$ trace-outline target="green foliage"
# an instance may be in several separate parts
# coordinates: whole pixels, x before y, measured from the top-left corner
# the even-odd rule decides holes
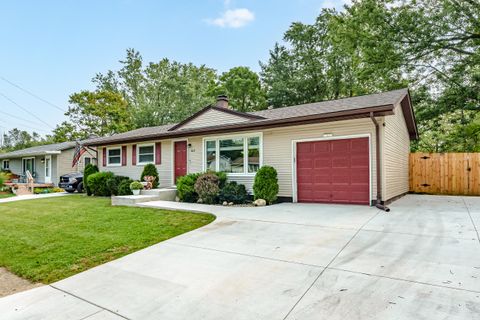
[[[218,198],[221,203],[225,201],[229,203],[232,202],[235,204],[243,204],[247,200],[248,194],[245,185],[236,183],[235,181],[231,181],[225,184],[225,185],[220,191]]]
[[[0,173],[0,186],[1,188],[4,184],[7,179],[8,181],[8,178],[7,173],[1,172]]]
[[[131,195],[133,194],[130,188],[130,184],[134,181],[130,179],[125,179],[120,182],[118,186],[118,195],[120,196],[127,195]]]
[[[180,201],[184,202],[195,203],[198,199],[198,195],[195,190],[195,184],[197,180],[201,173],[192,173],[178,178],[176,183],[177,191],[177,196],[179,197]]]
[[[0,153],[4,152],[8,152],[32,147],[40,145],[49,144],[53,142],[47,138],[42,138],[38,133],[34,132],[30,134],[29,132],[15,128],[3,134],[3,143],[0,147]]]
[[[113,177],[108,179],[106,182],[107,187],[111,195],[119,195],[119,189],[120,185],[123,181],[127,181],[131,179],[130,178],[123,176],[113,176]]]
[[[89,196],[92,195],[92,192],[88,184],[88,177],[92,174],[99,172],[99,170],[97,166],[92,164],[89,164],[85,166],[84,171],[83,180],[84,188]]]
[[[65,190],[61,188],[57,187],[54,187],[52,190],[53,193],[58,193],[65,192]]]
[[[111,206],[111,199],[86,197],[81,195],[72,196],[6,203],[1,204],[0,224],[2,229],[0,233],[0,259],[2,266],[21,277],[36,283],[41,282],[45,284],[54,282],[160,242],[208,224],[215,219],[214,215],[133,207]]]
[[[219,183],[219,188],[223,188],[225,185],[227,181],[227,173],[222,171],[216,172],[218,171],[207,171],[206,173],[212,174],[218,177]]]
[[[258,75],[247,67],[241,67],[235,67],[222,74],[219,79],[218,86],[215,90],[217,95],[224,94],[228,96],[230,105],[236,110],[243,112],[261,110],[266,108],[266,93],[262,86]]]
[[[159,177],[157,169],[155,165],[153,164],[148,164],[144,166],[140,179],[142,181],[144,181],[144,177],[147,176],[151,176],[155,177],[155,180],[151,183],[153,184],[153,188],[157,188],[159,184]]]
[[[198,194],[199,198],[202,202],[207,204],[211,204],[215,203],[215,201],[218,195],[220,190],[219,185],[219,177],[214,174],[210,173],[206,173],[199,176],[196,181],[194,187],[195,192]]]
[[[132,190],[142,190],[143,188],[143,184],[141,182],[137,181],[133,181],[132,183],[131,181],[130,188]]]
[[[107,181],[115,176],[112,172],[98,172],[92,174],[88,176],[87,181],[87,183],[88,187],[93,195],[98,196],[111,196],[111,192],[107,185]]]
[[[268,204],[272,204],[276,201],[279,190],[278,180],[277,175],[277,171],[273,167],[269,166],[262,166],[257,172],[255,176],[253,188],[254,196],[255,199],[264,199]]]

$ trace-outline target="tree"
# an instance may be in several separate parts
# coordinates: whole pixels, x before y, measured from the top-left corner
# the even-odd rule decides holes
[[[233,109],[243,112],[261,110],[266,108],[266,94],[261,85],[258,74],[252,71],[247,67],[235,67],[222,74],[219,79],[218,86],[215,90],[217,94],[226,94],[229,99],[229,103]]]
[[[75,127],[75,129],[69,138],[82,137],[87,137],[91,135],[103,136],[128,131],[131,127],[131,119],[127,107],[128,105],[122,95],[116,92],[106,91],[80,91],[82,92],[72,94],[69,101],[71,105],[66,113],[71,123],[66,125],[69,128]],[[63,130],[57,127],[56,132],[60,138]]]
[[[151,63],[144,65],[140,53],[132,49],[128,49],[126,59],[119,62],[124,66],[118,71],[109,71],[105,74],[97,74],[93,80],[99,90],[107,90],[121,93],[128,104],[132,118],[132,126],[136,128],[174,123],[182,120],[214,101],[214,89],[217,78],[215,70],[203,66],[196,66],[190,63],[184,64],[174,61],[163,59],[156,63]]]
[[[8,152],[11,151],[19,150],[39,145],[50,143],[34,131],[31,135],[29,132],[21,130],[17,128],[14,128],[3,135],[3,144],[2,151]]]
[[[54,143],[59,143],[63,142],[80,140],[88,138],[88,132],[84,131],[83,132],[77,131],[77,127],[69,122],[65,121],[60,124],[56,126],[54,130],[52,131],[52,135],[46,136]]]

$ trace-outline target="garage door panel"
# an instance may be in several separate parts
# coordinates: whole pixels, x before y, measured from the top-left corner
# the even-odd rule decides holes
[[[369,204],[370,192],[370,179],[369,138],[355,138],[353,139],[344,139],[324,141],[306,142],[297,143],[297,197],[299,202],[313,202]]]

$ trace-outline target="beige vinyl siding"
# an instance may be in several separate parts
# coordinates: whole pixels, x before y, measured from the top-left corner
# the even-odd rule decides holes
[[[215,126],[220,124],[224,125],[225,124],[230,124],[248,121],[246,118],[227,113],[212,109],[211,109],[193,119],[189,122],[183,125],[180,129],[188,129],[204,127]]]
[[[409,191],[409,164],[410,142],[408,130],[405,121],[401,106],[397,105],[394,110],[395,114],[390,116],[385,117],[385,126],[382,131],[383,143],[382,149],[383,159],[383,184],[385,187],[382,193],[382,198],[386,201]]]
[[[15,158],[11,159],[6,159],[4,160],[9,160],[9,170],[13,173],[18,175],[22,173],[22,162],[21,158]],[[3,166],[3,158],[0,162]]]
[[[295,126],[263,130],[258,130],[241,133],[236,133],[238,135],[259,133],[263,135],[263,165],[270,165],[277,169],[280,189],[279,196],[286,197],[293,197],[292,181],[292,141],[306,139],[319,139],[323,138],[325,134],[331,134],[335,137],[358,135],[370,135],[371,147],[370,145],[371,159],[371,180],[372,186],[371,190],[372,200],[376,199],[376,179],[375,170],[376,166],[375,147],[375,136],[374,125],[370,119],[358,119],[354,120],[350,120],[308,125]],[[235,135],[235,133],[229,134],[193,137],[188,139],[192,146],[189,152],[189,171],[190,173],[203,171],[203,138],[220,137],[224,136]],[[254,175],[231,175],[229,179],[246,185],[247,189],[251,192],[254,179]]]
[[[159,175],[159,187],[168,187],[172,186],[173,182],[172,153],[172,145],[171,140],[163,140],[161,141],[147,141],[139,143],[135,143],[137,146],[137,156],[138,154],[138,144],[144,144],[161,142],[161,165],[156,165]],[[134,180],[139,180],[144,167],[144,165],[132,165],[132,143],[128,144],[116,145],[109,146],[109,148],[127,146],[127,166],[103,166],[103,148],[98,148],[98,164],[100,171],[110,171],[118,175],[127,176]]]

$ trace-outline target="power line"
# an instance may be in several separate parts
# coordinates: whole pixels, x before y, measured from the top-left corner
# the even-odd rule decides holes
[[[13,104],[27,113],[34,117],[38,120],[52,129],[54,128],[49,124],[38,117],[34,114],[29,111],[25,108],[14,101],[8,97],[4,94],[0,92],[1,97],[2,96]]]
[[[43,98],[42,98],[26,89],[16,84],[2,76],[0,76],[0,79],[19,89],[28,94],[45,103],[63,112],[66,112],[66,110],[47,100]]]
[[[19,117],[15,115],[2,111],[0,111],[0,113],[4,114],[13,118],[15,118],[19,120],[25,121],[36,125],[42,125],[38,123],[24,118]]]
[[[28,128],[32,130],[38,131],[46,133],[50,133],[50,132],[44,129],[41,129],[30,126],[28,125],[22,124],[14,127],[20,127],[18,128],[24,127]],[[5,123],[11,126],[11,123],[9,123],[4,120],[0,119],[0,121]]]

